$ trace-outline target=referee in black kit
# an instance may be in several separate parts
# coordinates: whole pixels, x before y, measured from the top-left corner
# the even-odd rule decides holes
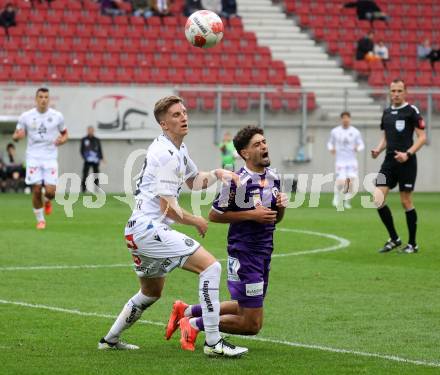
[[[424,121],[417,107],[406,102],[407,91],[404,81],[396,78],[390,85],[390,94],[391,106],[383,111],[381,123],[382,137],[377,147],[371,150],[372,158],[376,158],[386,148],[386,155],[376,181],[375,202],[378,208],[379,215],[389,234],[390,238],[378,252],[386,253],[400,246],[402,242],[398,235],[394,226],[392,214],[386,202],[386,198],[389,191],[399,184],[400,197],[402,205],[405,210],[409,236],[408,244],[400,251],[406,254],[415,253],[419,250],[416,241],[417,215],[413,204],[412,193],[414,189],[417,171],[416,152],[424,145],[426,138]],[[413,135],[416,131],[417,140],[413,143]]]

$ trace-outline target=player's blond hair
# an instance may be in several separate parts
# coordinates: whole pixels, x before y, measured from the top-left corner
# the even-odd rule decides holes
[[[182,98],[178,96],[172,95],[173,96],[168,96],[160,99],[160,100],[156,102],[154,109],[154,116],[159,125],[163,118],[163,117],[171,106],[177,103],[183,103],[183,99]]]

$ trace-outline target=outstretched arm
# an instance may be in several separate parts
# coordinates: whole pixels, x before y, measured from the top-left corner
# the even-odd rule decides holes
[[[222,182],[226,183],[230,183],[231,179],[236,185],[239,185],[239,179],[238,175],[231,171],[223,169],[216,169],[209,172],[200,172],[194,177],[187,179],[186,182],[187,186],[192,190],[201,190],[205,189],[210,186],[218,180],[222,180]]]
[[[262,224],[266,224],[275,223],[277,219],[278,212],[263,206],[259,206],[252,210],[238,211],[228,211],[221,213],[213,209],[212,208],[209,214],[209,220],[214,222],[221,223],[235,223],[243,221],[254,221]]]

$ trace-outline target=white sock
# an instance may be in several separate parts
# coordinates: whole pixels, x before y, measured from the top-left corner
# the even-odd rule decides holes
[[[187,317],[192,317],[192,305],[190,305],[185,309],[184,314],[184,316]]]
[[[124,307],[114,323],[110,329],[108,333],[104,338],[107,342],[114,343],[118,342],[120,336],[123,331],[133,325],[141,316],[144,311],[155,302],[158,300],[158,297],[151,297],[143,295],[140,291],[130,299]]]
[[[37,222],[44,221],[45,221],[44,214],[44,210],[43,208],[35,209],[34,207],[33,211],[35,215]]]
[[[190,325],[194,328],[198,330],[199,330],[199,329],[196,322],[198,318],[191,318],[189,321]]]
[[[199,298],[202,309],[202,316],[205,330],[206,342],[209,345],[215,345],[221,338],[219,330],[220,312],[219,291],[219,287],[221,272],[221,266],[219,262],[215,262],[203,271],[199,276]]]

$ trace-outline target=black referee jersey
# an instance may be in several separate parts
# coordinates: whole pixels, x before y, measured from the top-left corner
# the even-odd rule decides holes
[[[386,154],[394,154],[394,151],[406,152],[413,144],[413,136],[415,128],[424,129],[425,125],[424,121],[417,107],[408,103],[406,103],[399,107],[390,107],[384,110],[380,126],[385,132],[385,136],[387,144]]]

